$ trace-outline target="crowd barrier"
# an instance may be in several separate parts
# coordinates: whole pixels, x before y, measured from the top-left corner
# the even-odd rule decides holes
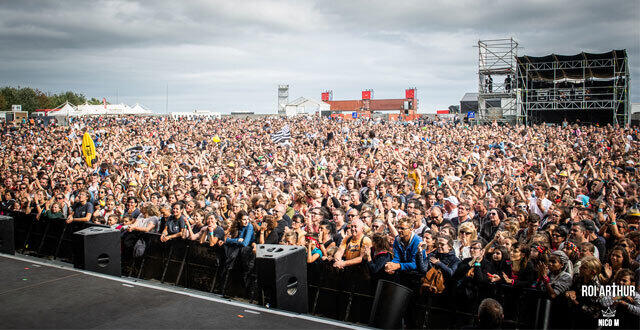
[[[229,297],[242,297],[259,304],[264,302],[260,288],[246,289],[233,271],[227,272],[227,278],[222,278],[220,265],[224,252],[222,247],[203,245],[193,241],[177,240],[161,243],[159,233],[122,232],[122,276],[156,281],[196,290],[219,293]],[[499,301],[505,309],[505,328],[527,328],[544,329],[548,327],[551,313],[551,301],[537,291],[501,285],[481,285],[471,299],[459,300],[454,292],[439,295],[419,294],[420,277],[416,274],[406,274],[394,280],[415,290],[408,313],[410,322],[416,327],[435,328],[461,327],[473,324],[478,305],[483,298],[490,297]],[[329,263],[318,262],[308,265],[309,312],[313,314],[338,320],[366,324],[369,320],[378,278],[372,277],[359,266],[341,270],[333,267]],[[101,226],[96,224],[75,222],[68,224],[63,220],[36,220],[35,216],[22,213],[13,213],[16,251],[23,254],[69,262],[73,261],[72,233],[93,226]],[[134,257],[134,248],[139,241],[144,242],[144,253],[138,257]]]

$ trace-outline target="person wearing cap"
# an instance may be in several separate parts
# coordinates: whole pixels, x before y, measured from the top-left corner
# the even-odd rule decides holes
[[[444,209],[445,211],[443,215],[443,218],[450,221],[453,219],[458,217],[458,208],[459,202],[456,196],[449,196],[444,199]],[[457,224],[454,224],[455,227],[457,227]]]
[[[640,208],[639,210],[637,206],[636,207],[630,208],[627,213],[626,215],[626,219],[628,226],[630,230],[636,231],[640,230]]]

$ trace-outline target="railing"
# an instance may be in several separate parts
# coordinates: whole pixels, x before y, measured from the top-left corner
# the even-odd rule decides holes
[[[193,241],[175,240],[163,243],[157,233],[122,232],[122,274],[129,277],[155,281],[207,292],[215,292],[231,297],[243,297],[257,303],[264,302],[259,286],[256,291],[244,288],[233,272],[229,272],[227,278],[222,278],[220,263],[224,248],[203,245]],[[415,327],[438,328],[460,327],[474,323],[475,312],[481,300],[488,297],[496,299],[504,306],[506,328],[548,328],[551,302],[537,291],[500,285],[478,284],[477,289],[472,295],[461,298],[459,290],[451,289],[440,295],[419,294],[420,275],[408,273],[392,279],[415,290],[407,320]],[[309,312],[313,314],[344,321],[367,324],[369,318],[378,278],[370,276],[367,270],[359,266],[340,270],[323,261],[308,265]],[[66,223],[62,220],[36,220],[34,216],[21,213],[13,213],[15,226],[14,230],[16,249],[20,253],[69,262],[73,261],[72,236],[74,232],[96,225],[92,223]],[[146,247],[142,257],[134,258],[133,247],[138,240],[142,240]],[[447,287],[456,287],[452,283]]]

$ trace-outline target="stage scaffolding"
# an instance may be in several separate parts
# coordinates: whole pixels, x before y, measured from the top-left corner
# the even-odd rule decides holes
[[[572,56],[564,56],[554,54],[542,57],[533,57],[525,56],[518,58],[518,65],[520,78],[518,82],[523,91],[522,104],[524,109],[525,117],[537,122],[550,122],[562,120],[559,116],[568,116],[588,123],[592,117],[592,122],[606,122],[623,125],[630,123],[630,112],[629,95],[630,77],[626,50],[615,50],[607,53],[599,54],[580,53]]]
[[[518,85],[518,72],[517,67],[518,43],[512,38],[507,39],[478,40],[479,59],[478,76],[479,80],[478,87],[478,122],[485,123],[495,121],[499,122],[522,123],[526,122],[526,115],[522,110]]]

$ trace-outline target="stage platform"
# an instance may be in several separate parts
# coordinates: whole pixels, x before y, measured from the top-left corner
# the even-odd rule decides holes
[[[354,325],[311,316],[286,312],[226,299],[216,295],[149,282],[109,276],[73,269],[71,265],[55,263],[25,256],[12,256],[0,254],[0,328],[7,329],[22,328],[68,328],[72,329],[87,328],[112,329],[189,328],[260,329],[303,329],[358,328]]]

